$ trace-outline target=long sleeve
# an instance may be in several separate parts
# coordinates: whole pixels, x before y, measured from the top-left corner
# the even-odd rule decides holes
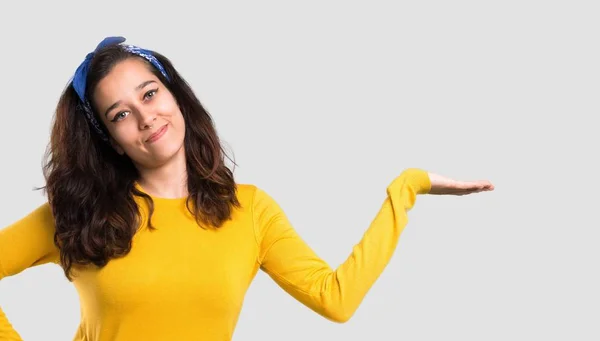
[[[59,255],[58,250],[55,246],[53,241],[54,235],[54,223],[48,203],[45,203],[37,208],[27,215],[14,223],[4,228],[0,229],[0,279],[17,274],[28,268],[50,262],[58,263]],[[22,340],[18,333],[17,334],[0,307],[0,340],[5,341],[13,341]]]
[[[359,243],[354,246],[351,253],[344,263],[334,270],[307,245],[296,232],[275,200],[259,188],[257,188],[253,207],[255,231],[259,248],[259,260],[261,268],[284,290],[306,306],[328,319],[337,322],[345,322],[350,319],[367,293],[389,262],[397,245],[400,236],[408,220],[406,215],[416,202],[417,194],[427,194],[432,187],[427,171],[411,168],[402,172],[387,188],[387,198]]]

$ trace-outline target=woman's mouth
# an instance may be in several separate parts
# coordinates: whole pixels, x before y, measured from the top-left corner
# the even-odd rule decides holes
[[[146,142],[151,143],[155,142],[156,141],[162,137],[164,135],[168,128],[168,125],[166,124],[161,127],[146,140]]]

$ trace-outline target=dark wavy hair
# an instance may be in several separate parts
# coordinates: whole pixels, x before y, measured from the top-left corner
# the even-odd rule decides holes
[[[93,264],[99,267],[106,265],[110,259],[125,256],[131,249],[133,236],[141,226],[141,214],[134,197],[143,197],[149,206],[148,228],[153,229],[151,219],[154,207],[151,197],[136,188],[135,183],[139,178],[139,173],[130,158],[125,155],[120,155],[92,129],[82,110],[80,101],[73,87],[70,83],[63,92],[58,102],[53,122],[50,141],[45,154],[43,169],[46,185],[41,188],[46,191],[55,222],[54,242],[60,251],[60,260],[66,277],[72,281],[72,266]],[[200,102],[189,85],[176,70],[168,58],[156,52],[152,52],[165,68],[169,81],[155,68],[145,60],[126,51],[117,45],[98,51],[91,62],[87,83],[87,97],[90,98],[97,85],[112,69],[118,63],[129,58],[140,58],[174,96],[183,115],[186,127],[184,143],[186,157],[188,196],[186,204],[200,226],[206,228],[217,228],[230,218],[233,208],[239,206],[233,172],[225,164],[226,153],[220,142],[211,117]],[[95,114],[106,134],[109,134],[99,117]]]

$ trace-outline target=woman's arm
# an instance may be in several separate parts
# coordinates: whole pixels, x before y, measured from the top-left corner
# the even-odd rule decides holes
[[[414,205],[418,194],[428,193],[431,188],[431,182],[427,172],[419,169],[406,169],[387,187],[387,198],[359,243],[353,247],[351,254],[343,264],[334,270],[309,247],[296,232],[277,203],[259,188],[255,195],[254,207],[255,229],[260,250],[259,259],[262,269],[286,291],[299,301],[324,317],[337,322],[345,322],[352,316],[371,287],[387,265],[392,256],[402,232],[407,222],[407,213]]]
[[[350,319],[367,293],[389,262],[396,248],[400,235],[408,221],[407,213],[414,205],[418,194],[455,195],[463,195],[493,190],[494,186],[488,181],[458,181],[419,169],[412,168],[404,171],[387,187],[387,198],[360,241],[343,264],[334,270],[307,245],[296,232],[277,203],[264,191],[257,189],[253,206],[255,230],[259,247],[259,261],[262,269],[292,296],[316,312],[333,321],[344,322]]]
[[[0,279],[17,274],[30,267],[51,262],[59,263],[59,253],[53,242],[54,234],[54,222],[49,205],[46,202],[18,221],[0,230]],[[13,341],[22,339],[12,326],[0,307],[0,340]]]

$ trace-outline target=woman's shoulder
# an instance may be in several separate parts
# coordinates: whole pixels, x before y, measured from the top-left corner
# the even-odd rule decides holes
[[[253,183],[237,183],[236,186],[236,194],[240,202],[252,202],[256,194],[259,190],[259,186]]]
[[[243,205],[241,206],[251,207],[255,208],[263,206],[266,204],[275,204],[274,200],[260,185],[253,183],[237,183],[236,186],[236,193],[238,201]]]
[[[240,184],[237,184],[237,197],[242,207],[249,208],[253,215],[262,216],[274,214],[277,214],[281,209],[278,202],[271,195],[268,190],[255,183],[244,183]]]

